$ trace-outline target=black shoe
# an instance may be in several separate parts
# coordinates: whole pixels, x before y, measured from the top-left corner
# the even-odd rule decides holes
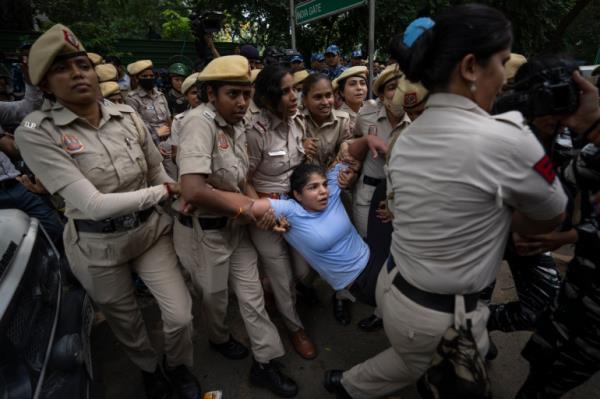
[[[167,399],[171,398],[172,391],[169,383],[162,371],[158,365],[156,371],[152,373],[144,371],[142,371],[143,381],[144,387],[146,394],[146,399]]]
[[[489,348],[487,353],[485,356],[485,360],[487,361],[491,361],[495,359],[498,355],[498,350],[496,346],[490,336],[489,341]]]
[[[375,315],[376,314],[372,314],[372,315],[362,320],[358,323],[358,327],[362,330],[368,332],[378,331],[379,330],[383,328],[383,320]]]
[[[180,365],[172,369],[165,365],[165,372],[170,380],[173,387],[180,399],[201,399],[202,395],[200,384],[197,379],[185,365]]]
[[[242,359],[248,356],[248,349],[242,344],[230,336],[229,340],[227,342],[220,344],[216,344],[209,341],[211,348],[223,355],[225,357],[230,359],[237,360]]]
[[[305,303],[305,304],[309,306],[313,306],[318,305],[319,301],[317,293],[314,287],[305,285],[305,284],[298,282],[296,285],[296,290],[298,295],[298,299]]]
[[[350,309],[351,301],[346,299],[337,299],[335,292],[332,298],[333,310],[334,318],[341,324],[345,326],[350,324],[351,320],[351,316]]]
[[[298,391],[297,385],[293,380],[282,373],[279,369],[280,365],[272,361],[268,363],[260,363],[254,360],[250,372],[250,383],[256,386],[269,389],[271,391],[275,394],[282,397],[293,397],[297,395]]]
[[[351,397],[345,389],[341,383],[343,371],[341,370],[327,370],[324,376],[323,385],[328,392],[335,394],[337,399],[351,399]]]

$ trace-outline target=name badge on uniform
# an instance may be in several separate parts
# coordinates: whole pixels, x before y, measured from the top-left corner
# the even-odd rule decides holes
[[[155,110],[155,109],[154,105],[150,104],[151,105],[147,105],[146,108],[147,110],[151,111]]]
[[[83,151],[85,147],[84,146],[79,140],[77,136],[63,134],[62,138],[63,144],[64,149],[70,154],[74,154],[79,153]]]
[[[269,151],[268,154],[270,156],[282,156],[286,155],[286,151],[284,150],[279,150],[275,151]]]
[[[220,131],[217,137],[217,140],[219,149],[224,150],[228,149],[229,147],[229,143],[225,134],[223,131]]]

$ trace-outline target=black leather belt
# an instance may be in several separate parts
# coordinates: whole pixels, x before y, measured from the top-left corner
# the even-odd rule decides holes
[[[154,211],[153,207],[142,211],[122,216],[106,219],[101,221],[85,220],[74,220],[75,226],[78,232],[99,233],[111,233],[125,231],[133,229],[139,226],[147,221]]]
[[[0,182],[0,189],[8,189],[13,187],[17,185],[18,183],[19,182],[15,179],[14,179],[10,178],[12,179],[8,179],[1,181]]]
[[[405,280],[398,271],[393,281],[394,286],[407,297],[413,301],[425,307],[442,312],[454,314],[455,310],[455,295],[431,293],[422,290],[414,286]],[[473,311],[477,308],[477,303],[479,299],[479,293],[463,294],[465,305],[466,314]],[[387,267],[388,273],[396,266],[392,256],[388,257]]]
[[[228,217],[210,218],[204,218],[198,217],[197,219],[202,230],[213,230],[220,229],[226,226],[228,221]],[[193,221],[192,217],[183,215],[178,213],[178,219],[181,224],[192,229],[193,225]]]
[[[364,175],[363,178],[363,183],[372,186],[376,187],[384,180],[382,179],[374,178],[366,175]]]

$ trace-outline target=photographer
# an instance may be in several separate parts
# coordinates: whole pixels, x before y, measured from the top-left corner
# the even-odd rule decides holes
[[[600,268],[600,227],[599,199],[600,183],[600,109],[597,89],[577,73],[572,76],[581,90],[579,106],[576,111],[559,122],[579,133],[577,139],[585,144],[576,159],[572,160],[564,173],[570,183],[575,185],[582,199],[582,212],[580,224],[576,228],[577,242],[575,246],[575,256],[569,264],[558,298],[538,320],[536,331],[521,353],[530,363],[530,374],[517,395],[518,399],[541,398],[557,398],[586,381],[600,369]]]
[[[565,117],[563,109],[567,107],[576,108],[579,101],[579,90],[570,76],[578,69],[574,60],[564,56],[549,55],[535,58],[522,65],[514,75],[514,82],[497,102],[496,109],[515,104],[511,99],[518,97],[521,99],[519,108],[527,120],[531,129],[538,139],[554,165],[554,171],[560,180],[569,198],[567,209],[567,217],[559,229],[547,234],[531,236],[514,235],[509,241],[505,254],[505,259],[508,263],[515,282],[519,300],[503,304],[490,305],[489,331],[498,330],[506,332],[522,330],[532,330],[539,315],[551,304],[558,294],[560,286],[560,275],[553,258],[549,252],[568,244],[574,244],[577,239],[577,233],[571,222],[573,211],[574,190],[564,178],[564,170],[571,157],[572,147],[565,148],[558,143],[559,135],[565,128],[560,121]]]
[[[422,83],[431,93],[423,114],[404,131],[392,149],[389,162],[388,191],[394,195],[390,210],[394,213],[391,255],[379,276],[375,297],[392,347],[345,372],[331,370],[326,373],[324,384],[329,391],[355,398],[381,397],[415,383],[427,369],[445,332],[455,324],[455,310],[469,318],[473,342],[482,356],[488,352],[489,341],[486,327],[489,311],[479,299],[479,293],[492,282],[498,271],[510,229],[521,234],[539,234],[553,231],[563,219],[566,197],[559,181],[536,171],[536,166],[547,158],[540,144],[524,123],[522,115],[516,112],[492,116],[488,114],[505,82],[504,65],[509,59],[512,40],[511,23],[502,13],[485,5],[469,4],[450,8],[434,18],[434,25],[423,32],[409,49],[393,55],[409,80]],[[470,362],[461,371],[479,382]],[[455,299],[464,298],[464,306],[455,309]]]

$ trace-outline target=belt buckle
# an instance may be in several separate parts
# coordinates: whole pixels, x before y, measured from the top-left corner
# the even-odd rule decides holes
[[[120,223],[124,229],[131,229],[138,226],[137,225],[138,219],[136,215],[127,215],[122,217],[122,220],[120,220]]]

